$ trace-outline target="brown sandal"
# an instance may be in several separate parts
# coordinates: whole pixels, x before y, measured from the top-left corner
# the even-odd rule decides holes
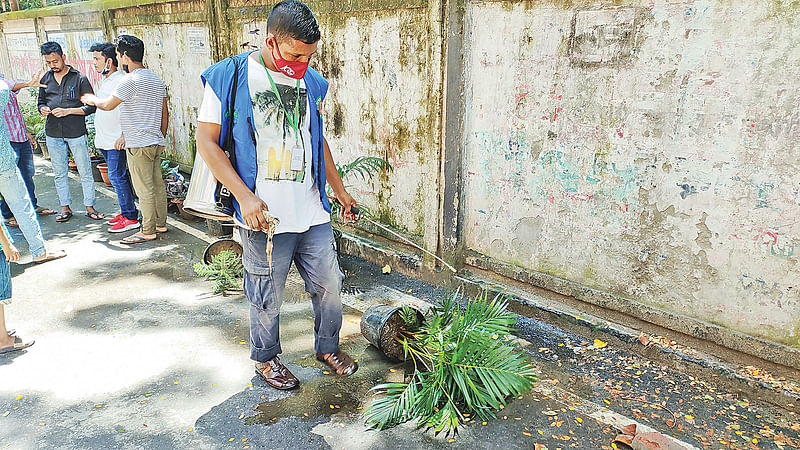
[[[326,359],[322,353],[316,353],[316,359],[319,361],[324,363],[339,375],[344,376],[349,376],[355,373],[358,368],[358,364],[348,355],[341,351],[340,352],[328,354]]]

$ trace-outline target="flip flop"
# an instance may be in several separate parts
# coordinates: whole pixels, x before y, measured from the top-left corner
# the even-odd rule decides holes
[[[91,211],[93,212],[87,212],[86,215],[89,218],[93,220],[102,220],[105,218],[104,214],[100,213],[96,211]]]
[[[68,212],[63,212],[57,215],[55,219],[57,223],[58,222],[61,223],[65,223],[69,221],[73,215],[74,214],[70,211],[66,211]]]
[[[5,354],[23,350],[33,345],[36,342],[32,340],[27,342],[23,342],[20,338],[15,336],[15,341],[12,346],[0,349],[0,354]]]
[[[157,234],[163,234],[169,232],[169,228],[166,227],[162,227],[165,229],[162,231],[158,229],[160,227],[156,227],[155,231],[156,231]]]
[[[52,210],[53,209],[45,208],[40,206],[36,208],[36,213],[41,216],[47,216],[51,215],[56,214],[56,211]]]
[[[19,225],[15,218],[12,217],[6,221],[6,225],[13,228],[18,228],[19,226]]]
[[[148,239],[134,234],[125,238],[118,242],[129,245],[142,243],[152,241],[157,239],[157,237]]]
[[[47,252],[44,259],[38,260],[33,260],[33,264],[39,264],[58,259],[65,257],[66,253],[62,250],[58,250],[53,252]]]

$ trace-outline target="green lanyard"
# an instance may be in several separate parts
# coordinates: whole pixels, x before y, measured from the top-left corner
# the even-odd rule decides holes
[[[296,91],[297,92],[296,99],[295,112],[294,116],[290,116],[284,105],[280,94],[272,77],[271,76],[270,71],[265,64],[261,54],[259,51],[259,58],[261,63],[264,67],[268,76],[272,89],[278,100],[285,114],[288,121],[295,133],[296,138],[299,134],[299,116],[300,80],[297,80]]]

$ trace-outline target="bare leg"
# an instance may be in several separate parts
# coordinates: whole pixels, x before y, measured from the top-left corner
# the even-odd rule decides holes
[[[5,322],[4,311],[4,305],[0,305],[0,348],[11,347],[14,343],[14,337],[8,335],[8,334]]]

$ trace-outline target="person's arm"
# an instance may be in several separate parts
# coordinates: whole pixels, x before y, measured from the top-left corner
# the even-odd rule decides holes
[[[87,116],[96,112],[96,108],[94,105],[84,104],[84,106],[71,108],[56,108],[52,110],[52,114],[57,117],[62,117],[70,115],[78,115]],[[87,95],[93,95],[93,90],[89,81],[85,76],[81,76],[78,83],[79,97],[80,99]]]
[[[84,94],[81,98],[81,102],[82,102],[92,108],[96,107],[104,111],[109,111],[115,109],[118,105],[122,103],[122,100],[112,95],[113,96],[103,99],[99,98],[93,94]]]
[[[204,160],[214,176],[234,195],[240,206],[240,211],[245,225],[256,231],[268,231],[268,224],[262,212],[268,210],[268,206],[247,187],[233,167],[229,159],[218,144],[221,128],[219,124],[207,122],[198,122],[196,136],[197,154]]]
[[[325,162],[326,178],[327,183],[331,186],[335,197],[343,207],[342,212],[342,216],[346,222],[350,220],[355,220],[355,215],[351,212],[351,208],[357,206],[356,202],[350,194],[346,190],[331,153],[327,140],[323,136],[323,145]]]
[[[2,249],[7,261],[16,261],[19,259],[20,255],[19,251],[16,248],[10,241],[9,237],[8,239],[7,231],[4,224],[0,228],[0,245],[2,245]]]
[[[37,108],[42,115],[46,117],[51,113],[50,109],[47,105],[46,92],[46,85],[39,88],[39,93],[37,103]]]
[[[169,125],[169,112],[167,103],[167,99],[165,96],[163,99],[162,108],[161,131],[163,136],[166,138]]]
[[[41,83],[44,72],[40,71],[32,77],[31,80],[25,82],[21,82],[13,80],[7,80],[10,82],[15,83],[11,88],[12,91],[18,91],[24,88],[44,88],[47,86]]]

